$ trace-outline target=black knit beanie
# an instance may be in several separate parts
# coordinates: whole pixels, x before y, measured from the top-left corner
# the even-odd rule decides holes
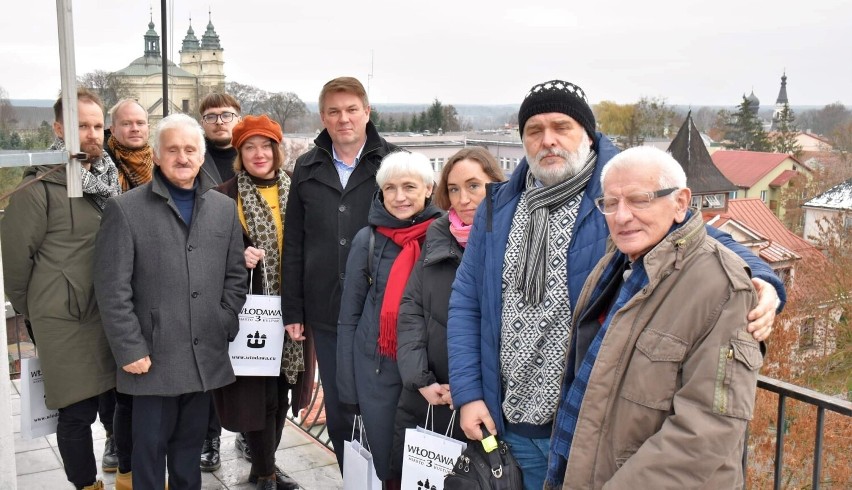
[[[552,80],[532,87],[522,103],[518,114],[519,130],[522,138],[525,124],[530,117],[540,114],[557,112],[565,114],[571,117],[584,127],[589,136],[591,141],[595,141],[595,131],[596,125],[594,115],[588,104],[584,91],[579,87],[569,82],[558,80]]]

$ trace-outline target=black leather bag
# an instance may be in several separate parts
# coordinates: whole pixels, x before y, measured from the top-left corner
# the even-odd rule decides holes
[[[523,490],[522,472],[505,441],[499,440],[493,435],[480,441],[472,441],[458,458],[450,473],[445,476],[444,485],[444,490]],[[483,433],[488,433],[483,425]]]

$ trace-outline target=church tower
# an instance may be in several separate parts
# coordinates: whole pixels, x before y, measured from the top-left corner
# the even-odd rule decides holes
[[[212,23],[212,13],[209,13],[210,18],[205,32],[199,42],[190,23],[186,36],[183,40],[180,52],[180,67],[195,75],[198,80],[198,96],[199,100],[209,93],[219,91],[224,91],[225,82],[223,52],[219,41],[219,37]]]
[[[781,84],[777,100],[775,106],[772,118],[772,130],[776,129],[785,105],[789,105],[786,88],[786,71],[784,71],[781,78]]]

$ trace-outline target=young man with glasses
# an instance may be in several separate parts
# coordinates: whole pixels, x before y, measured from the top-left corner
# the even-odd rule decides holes
[[[205,96],[201,101],[199,108],[201,119],[201,125],[204,131],[206,151],[201,171],[207,174],[218,185],[234,177],[233,163],[238,151],[231,144],[233,129],[241,119],[240,113],[241,107],[238,101],[230,94],[213,92]],[[220,450],[221,425],[211,401],[207,434],[204,441],[200,458],[200,469],[207,472],[215,471],[221,467]],[[237,440],[238,449],[245,445],[238,433]],[[249,460],[247,453],[243,452],[244,457]]]
[[[228,180],[234,176],[233,165],[237,152],[231,145],[232,131],[241,118],[240,113],[241,107],[238,101],[228,94],[215,92],[209,94],[202,99],[199,109],[207,149],[202,169],[218,184]]]

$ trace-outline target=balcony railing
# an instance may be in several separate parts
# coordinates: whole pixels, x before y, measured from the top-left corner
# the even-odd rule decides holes
[[[758,377],[758,389],[778,394],[778,403],[775,436],[774,480],[773,488],[777,490],[782,488],[784,461],[786,411],[788,399],[796,400],[816,408],[817,412],[815,424],[815,441],[813,451],[813,468],[811,490],[820,489],[823,454],[823,446],[826,410],[848,417],[852,417],[852,403],[792,384],[763,376]],[[299,418],[288,414],[288,419],[326,447],[332,448],[325,424],[324,404],[321,381],[317,380],[310,403],[301,413]],[[19,315],[12,324],[15,332],[10,358],[15,359],[27,356],[26,349],[28,339],[20,339],[20,333],[25,331],[22,327],[22,321]],[[743,454],[743,467],[744,475],[748,464],[748,455],[749,440],[747,439]],[[10,368],[11,375],[16,378],[19,373],[18,363],[14,363]]]

